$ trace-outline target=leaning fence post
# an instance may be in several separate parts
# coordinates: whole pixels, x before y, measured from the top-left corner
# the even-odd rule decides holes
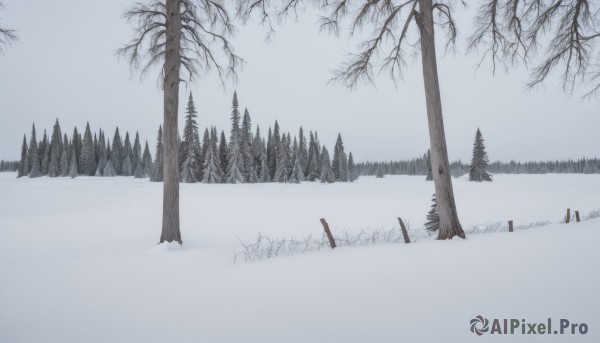
[[[580,222],[580,216],[579,211],[575,211],[576,222]]]
[[[509,220],[511,221],[508,221],[509,228],[509,232],[513,232],[513,220]]]
[[[567,224],[570,223],[570,208],[567,208],[566,219],[565,221]]]
[[[321,218],[320,221],[322,224],[324,228],[324,230],[328,238],[330,245],[332,249],[336,248],[336,245],[335,240],[331,232],[328,224],[324,218]]]
[[[407,230],[404,223],[400,217],[398,217],[399,222],[401,227],[401,229],[404,239],[405,243],[411,243],[410,238],[409,238]]]

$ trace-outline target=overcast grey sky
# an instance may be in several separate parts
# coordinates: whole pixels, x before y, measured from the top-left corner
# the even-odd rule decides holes
[[[189,90],[193,92],[199,114],[199,127],[214,125],[228,132],[232,90],[237,89],[241,105],[249,109],[254,125],[260,125],[263,136],[277,118],[283,131],[295,132],[301,124],[306,131],[317,130],[323,144],[333,145],[337,132],[341,132],[347,148],[353,152],[357,161],[399,159],[420,156],[429,146],[420,60],[410,60],[403,79],[396,88],[386,75],[377,80],[377,87],[363,86],[354,91],[326,84],[331,75],[330,71],[343,61],[355,42],[318,33],[315,15],[308,14],[296,22],[279,28],[273,43],[264,44],[265,30],[253,22],[240,28],[233,42],[236,50],[247,62],[236,85],[223,89],[214,77],[208,77],[193,85],[181,84],[180,124]],[[129,1],[33,0],[5,0],[6,8],[0,12],[0,24],[17,29],[21,40],[0,57],[0,159],[18,159],[23,133],[29,137],[32,122],[36,123],[39,140],[45,127],[49,131],[58,116],[63,131],[71,135],[74,126],[83,131],[87,120],[94,131],[102,127],[111,139],[117,124],[122,132],[139,130],[141,138],[153,146],[158,126],[162,121],[162,94],[156,84],[156,72],[141,82],[136,74],[132,76],[126,63],[117,59],[113,52],[132,37],[131,28],[119,17]],[[524,91],[528,73],[523,67],[492,75],[488,64],[476,71],[477,56],[466,55],[460,48],[456,55],[438,56],[444,114],[450,159],[469,160],[476,128],[481,127],[491,160],[540,160],[600,156],[600,102],[596,99],[581,102],[577,94],[570,97],[562,93],[556,78],[549,80],[545,88],[532,92]],[[469,33],[470,21],[465,14],[457,13],[462,39]]]

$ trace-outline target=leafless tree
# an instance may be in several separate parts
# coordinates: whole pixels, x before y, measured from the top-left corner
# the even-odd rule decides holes
[[[477,29],[470,39],[469,47],[475,49],[484,48],[483,59],[490,58],[495,68],[498,63],[508,66],[521,62],[528,63],[535,62],[528,87],[540,86],[555,69],[560,73],[563,89],[570,95],[578,84],[590,84],[591,88],[586,96],[597,94],[600,89],[600,30],[600,5],[597,1],[585,0],[485,0],[478,10],[476,18]],[[540,51],[542,55],[541,61],[534,60]]]
[[[440,224],[438,239],[450,239],[456,236],[464,238],[465,234],[459,221],[453,191],[444,130],[440,92],[437,68],[434,25],[439,25],[447,34],[448,47],[452,47],[457,35],[457,31],[453,15],[454,0],[365,0],[358,1],[342,0],[316,0],[318,6],[325,14],[320,21],[321,29],[337,34],[341,32],[346,19],[350,22],[349,34],[353,36],[362,29],[367,28],[372,34],[368,39],[358,45],[356,53],[351,55],[349,61],[336,70],[332,81],[341,83],[349,88],[353,88],[363,81],[372,82],[382,72],[388,72],[395,81],[402,76],[402,71],[405,66],[405,57],[407,48],[421,53],[431,148],[431,160],[436,193],[438,201]],[[250,17],[252,13],[257,12],[263,21],[270,25],[270,17],[274,13],[280,18],[293,13],[304,4],[301,0],[285,0],[281,6],[270,12],[268,0],[238,0],[238,14],[245,18]]]
[[[8,46],[13,42],[15,42],[18,38],[15,30],[9,28],[3,27],[0,26],[0,53],[3,53],[6,46]],[[2,1],[0,1],[0,9],[4,9],[4,5]]]
[[[178,107],[180,82],[196,81],[207,72],[215,70],[224,86],[226,80],[237,80],[237,72],[243,61],[235,52],[229,41],[235,29],[233,22],[222,0],[160,0],[149,3],[136,2],[122,16],[135,27],[135,39],[118,50],[118,55],[126,58],[134,71],[141,70],[142,75],[152,70],[154,66],[161,66],[159,80],[164,93],[164,166],[163,217],[160,243],[176,241],[182,243],[179,218],[179,179],[178,156]]]

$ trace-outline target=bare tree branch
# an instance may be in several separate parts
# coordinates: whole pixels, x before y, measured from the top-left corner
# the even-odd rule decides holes
[[[7,46],[9,46],[14,42],[18,41],[18,37],[15,30],[10,28],[2,27],[0,25],[0,53],[4,53],[6,45]],[[2,1],[0,1],[0,9],[3,9],[5,7]]]

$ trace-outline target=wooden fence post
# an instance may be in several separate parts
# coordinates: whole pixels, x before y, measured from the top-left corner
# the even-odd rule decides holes
[[[580,222],[580,216],[579,211],[575,211],[576,222]]]
[[[398,217],[399,222],[401,227],[401,229],[404,239],[405,243],[411,243],[410,238],[409,238],[407,230],[404,223],[400,217]]]
[[[567,208],[566,219],[566,221],[565,221],[567,224],[570,223],[570,208]]]
[[[509,220],[511,221],[508,221],[509,228],[509,232],[513,232],[513,220]]]
[[[336,245],[335,240],[331,232],[328,224],[324,218],[321,218],[320,221],[322,224],[324,228],[326,234],[328,238],[330,245],[332,249],[336,248]]]

